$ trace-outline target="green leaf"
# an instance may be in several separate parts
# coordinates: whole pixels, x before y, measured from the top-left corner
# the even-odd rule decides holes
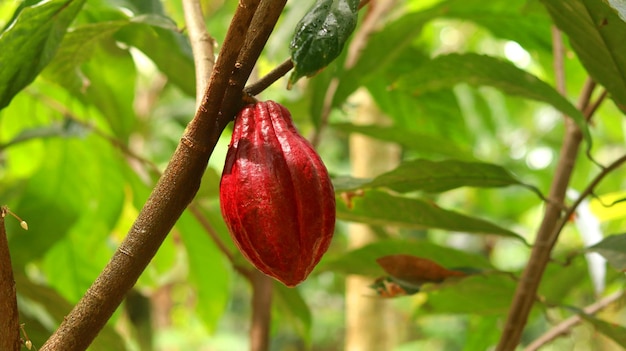
[[[408,254],[436,261],[441,265],[451,269],[456,268],[465,268],[492,269],[491,265],[485,257],[438,245],[428,241],[402,240],[381,240],[358,249],[347,252],[338,257],[325,259],[317,269],[321,271],[330,271],[345,274],[356,274],[376,277],[385,275],[385,272],[376,261],[377,258],[385,256],[400,254]]]
[[[416,229],[435,228],[453,231],[482,234],[492,234],[513,237],[523,240],[518,234],[481,219],[469,217],[456,212],[443,209],[433,203],[418,199],[394,196],[380,191],[367,191],[364,195],[351,198],[351,209],[341,198],[337,198],[337,218],[343,220],[383,226],[393,226]]]
[[[90,60],[81,66],[89,84],[84,91],[73,92],[78,98],[98,108],[116,137],[125,142],[134,129],[137,120],[133,104],[135,100],[135,88],[137,73],[134,61],[128,50],[120,49],[113,39],[109,38],[96,47]]]
[[[334,178],[333,176],[332,181],[335,193],[340,193],[365,188],[370,182],[371,184],[372,179],[355,178],[348,176],[339,176]]]
[[[333,106],[339,106],[358,86],[366,84],[375,75],[388,67],[392,66],[397,56],[411,49],[416,37],[421,33],[423,25],[432,20],[439,18],[453,18],[472,21],[488,29],[496,36],[515,41],[526,47],[543,49],[548,51],[552,48],[549,38],[550,22],[546,15],[539,11],[530,11],[528,2],[523,0],[508,1],[504,3],[498,2],[487,2],[479,0],[451,0],[441,2],[431,8],[422,11],[409,13],[386,25],[384,29],[372,35],[354,67],[348,70],[341,77],[333,102]],[[414,64],[419,64],[422,57],[414,56]]]
[[[289,323],[304,340],[309,345],[311,338],[311,332],[312,320],[311,311],[300,293],[299,289],[288,288],[282,284],[274,282],[273,286],[276,293],[276,299],[277,305],[286,317]]]
[[[587,251],[596,252],[600,254],[607,259],[607,260],[612,266],[621,271],[626,271],[626,234],[621,234],[617,235],[612,235],[607,237],[600,242],[588,248]]]
[[[190,281],[195,287],[198,294],[197,306],[196,310],[209,330],[214,330],[226,307],[229,297],[231,269],[226,259],[209,237],[205,230],[188,212],[184,212],[176,224],[176,228],[180,233],[187,252],[189,264],[189,275]]]
[[[367,81],[393,63],[397,57],[411,45],[413,41],[421,32],[423,24],[432,17],[419,13],[411,13],[401,17],[393,22],[385,26],[385,30],[374,33],[371,38],[367,40],[367,45],[363,50],[354,66],[343,73],[339,78],[339,84],[333,98],[332,107],[340,106],[359,86],[364,85]],[[413,58],[418,64],[423,57],[418,56]]]
[[[626,347],[626,327],[614,323],[610,323],[600,319],[588,314],[581,310],[573,308],[569,308],[577,312],[580,317],[594,326],[596,330],[603,334],[615,342],[622,347]]]
[[[99,22],[78,26],[66,35],[55,57],[48,67],[44,72],[47,78],[57,82],[68,89],[77,92],[85,89],[88,82],[81,68],[81,64],[89,60],[97,48],[105,42],[113,38],[138,49],[151,59],[155,64],[169,79],[186,93],[193,96],[195,92],[194,75],[194,64],[189,42],[177,29],[174,23],[166,17],[155,15],[142,15],[133,18]]]
[[[89,140],[81,140],[82,147],[89,151],[88,155],[82,161],[81,167],[88,176],[82,179],[80,183],[82,195],[80,199],[83,205],[80,217],[64,238],[47,251],[43,260],[42,268],[51,285],[68,300],[74,303],[78,301],[102,270],[114,252],[114,248],[109,245],[111,232],[115,226],[121,214],[124,198],[124,182],[120,168],[126,166],[125,160],[117,156],[117,150],[113,149],[111,145],[99,138],[94,138]],[[73,197],[79,192],[75,191]]]
[[[542,0],[558,27],[568,35],[572,47],[588,72],[599,84],[603,85],[622,112],[626,113],[626,40],[626,24],[605,1],[589,0],[574,0],[570,1],[554,0]]]
[[[54,123],[42,126],[40,125],[35,127],[23,129],[13,138],[5,143],[0,143],[0,150],[4,150],[17,145],[20,144],[35,140],[56,137],[76,137],[83,136],[86,132],[85,128],[76,122],[66,118],[62,123]]]
[[[22,266],[32,260],[42,257],[54,244],[67,236],[70,231],[80,220],[92,199],[92,190],[86,180],[92,179],[98,168],[108,166],[104,164],[99,165],[86,161],[95,156],[91,148],[99,148],[98,143],[94,143],[94,139],[46,139],[45,143],[46,147],[46,157],[40,169],[31,177],[19,203],[13,210],[29,223],[29,231],[12,236],[9,240],[12,255],[15,267]],[[93,162],[98,162],[98,158],[94,158]]]
[[[130,22],[127,20],[118,20],[114,21],[100,22],[78,26],[68,33],[67,33],[54,58],[43,72],[44,77],[57,83],[72,92],[81,92],[90,84],[81,69],[80,65],[89,60],[103,40],[111,38],[111,35]]]
[[[193,57],[190,44],[187,38],[179,32],[174,22],[165,17],[153,15],[145,15],[132,18],[131,23],[115,34],[115,38],[140,50],[153,61],[156,66],[168,77],[169,81],[178,86],[182,91],[191,96],[195,96],[195,71]]]
[[[343,47],[356,25],[358,17],[358,0],[318,0],[315,4],[298,24],[295,31],[294,36],[290,44],[291,55],[295,68],[289,80],[289,84],[294,84],[300,77],[313,75],[326,66],[341,54]]]
[[[500,318],[497,316],[479,316],[470,314],[466,333],[466,337],[462,351],[488,350],[496,344],[497,344],[499,335],[499,329],[501,322]]]
[[[54,60],[43,73],[46,78],[55,82],[64,88],[82,102],[97,107],[113,132],[123,141],[130,135],[136,120],[133,104],[135,98],[136,66],[128,50],[121,49],[111,35],[129,23],[125,20],[118,20],[81,26],[67,35]]]
[[[431,154],[458,157],[462,155],[466,155],[470,158],[469,152],[455,145],[448,140],[431,134],[419,133],[396,127],[391,127],[376,125],[356,125],[348,123],[337,123],[332,125],[333,128],[350,133],[357,133],[381,140],[397,143],[407,148],[424,153]]]
[[[31,83],[43,68],[50,62],[63,38],[69,25],[83,5],[86,0],[54,0],[22,8],[19,14],[0,36],[0,63],[0,109],[7,106],[15,94]]]
[[[547,266],[539,287],[538,294],[546,304],[558,304],[569,298],[576,291],[585,290],[590,291],[593,289],[589,277],[589,269],[584,255],[576,255],[565,267],[559,262],[550,262]]]
[[[359,187],[362,188],[388,188],[397,192],[422,191],[432,193],[437,193],[465,186],[487,188],[515,185],[524,185],[505,169],[496,165],[477,162],[466,162],[454,160],[436,161],[418,159],[403,162],[393,170],[378,176],[370,182]]]
[[[415,150],[422,156],[439,155],[460,159],[469,160],[475,159],[471,149],[471,139],[478,137],[474,132],[469,131],[458,99],[452,89],[433,92],[428,92],[418,96],[396,89],[389,88],[398,77],[409,73],[415,65],[410,50],[406,50],[389,68],[385,73],[372,78],[367,83],[367,88],[378,106],[393,122],[393,128],[404,135],[398,136],[399,143],[410,151]],[[434,142],[430,146],[425,144],[430,141]],[[413,140],[407,140],[412,137],[416,138]],[[423,136],[425,142],[420,141]]]
[[[35,284],[22,274],[18,272],[15,276],[18,298],[20,314],[25,315],[38,322],[38,332],[32,335],[29,331],[30,323],[25,326],[31,340],[36,347],[40,347],[63,320],[71,310],[73,306],[53,289],[41,285]],[[106,324],[91,344],[89,350],[97,351],[118,350],[122,351],[126,349],[125,343],[121,337],[110,324]],[[33,306],[38,306],[43,308],[33,308]],[[45,328],[45,332],[40,329]]]
[[[473,22],[489,30],[494,36],[515,41],[526,49],[538,49],[551,52],[550,28],[551,24],[550,18],[540,6],[536,6],[525,0],[510,0],[505,2],[493,1],[487,2],[480,0],[450,0],[441,3],[425,12],[435,12],[438,17],[454,18]]]
[[[497,58],[473,53],[466,54],[451,54],[439,56],[432,60],[420,66],[411,73],[400,78],[396,83],[396,88],[408,91],[416,95],[429,91],[451,88],[460,83],[465,83],[475,86],[491,86],[507,94],[547,103],[569,116],[573,119],[584,132],[588,142],[590,138],[588,128],[582,113],[552,87],[535,76],[518,68],[511,63]]]
[[[503,314],[507,312],[510,306],[511,300],[516,288],[516,282],[508,275],[496,273],[470,276],[460,280],[448,282],[434,286],[434,290],[429,292],[426,286],[424,290],[428,295],[428,299],[425,305],[420,307],[420,311],[428,311],[432,313],[459,313],[475,315],[484,315]]]

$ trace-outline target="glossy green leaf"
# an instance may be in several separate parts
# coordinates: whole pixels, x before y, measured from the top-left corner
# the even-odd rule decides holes
[[[43,68],[51,61],[69,26],[86,0],[52,0],[23,8],[11,24],[0,35],[0,63],[0,110],[8,105],[15,94],[31,83]]]
[[[333,128],[346,132],[362,134],[377,139],[397,143],[405,147],[422,153],[455,157],[463,156],[470,157],[468,151],[456,146],[448,140],[434,135],[409,131],[396,127],[391,127],[376,125],[357,125],[346,123],[331,124]]]
[[[542,0],[557,26],[568,35],[572,47],[594,80],[605,87],[611,97],[622,111],[626,114],[626,60],[626,23],[618,15],[605,1],[589,0],[574,0],[570,1],[554,0]]]
[[[451,269],[456,268],[464,268],[491,269],[491,265],[486,258],[480,255],[468,253],[463,251],[442,246],[433,243],[425,240],[418,241],[414,240],[382,240],[348,252],[337,257],[329,257],[317,268],[321,271],[330,271],[345,274],[356,274],[376,277],[385,275],[384,271],[376,261],[377,258],[390,255],[403,254],[408,254],[425,258],[435,261],[441,265]]]
[[[189,265],[189,275],[190,281],[195,287],[198,293],[197,312],[202,318],[202,320],[209,330],[214,330],[225,309],[229,296],[231,269],[223,254],[218,249],[202,226],[186,211],[178,221],[175,228],[179,231],[187,253]]]
[[[612,266],[621,271],[626,271],[626,234],[621,234],[617,235],[612,235],[607,237],[600,242],[588,248],[587,251],[596,252],[600,254],[607,259],[607,260]]]
[[[291,57],[295,67],[289,81],[293,85],[298,79],[304,76],[312,76],[331,62],[340,55],[345,44],[356,25],[358,17],[358,0],[317,0],[315,4],[298,24],[295,31],[294,36],[290,44]]]
[[[387,188],[401,193],[415,191],[422,191],[432,193],[437,193],[465,186],[472,187],[488,188],[503,187],[513,185],[524,185],[505,169],[497,165],[477,162],[467,162],[454,160],[436,161],[418,159],[403,162],[393,170],[378,176],[367,184],[359,186],[359,188]]]
[[[481,234],[492,234],[513,237],[523,240],[518,234],[489,222],[481,219],[469,217],[453,211],[443,209],[433,203],[418,199],[395,196],[383,192],[370,190],[365,192],[363,196],[352,197],[350,207],[341,198],[337,198],[337,218],[343,220],[383,226],[393,226],[418,229],[435,228],[453,231]]]

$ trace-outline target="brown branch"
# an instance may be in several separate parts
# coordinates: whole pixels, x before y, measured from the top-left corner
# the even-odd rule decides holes
[[[269,349],[269,334],[271,323],[271,310],[273,290],[273,280],[269,277],[258,270],[254,270],[251,276],[252,288],[252,322],[250,330],[250,351],[265,351]]]
[[[584,115],[588,121],[589,121],[596,111],[608,95],[608,90],[604,89],[598,98],[591,104],[590,104],[586,107],[584,111]]]
[[[101,274],[55,332],[42,347],[41,351],[61,350],[68,351],[85,350],[105,324],[153,257],[170,230],[197,192],[209,158],[221,133],[233,116],[235,106],[240,105],[239,96],[224,98],[228,87],[238,86],[243,87],[248,77],[243,74],[231,74],[237,66],[244,72],[252,69],[258,56],[246,55],[247,61],[236,62],[249,31],[263,33],[254,37],[264,45],[271,30],[266,29],[276,23],[262,23],[260,28],[249,28],[250,24],[259,4],[259,0],[241,0],[229,28],[208,87],[196,114],[187,127],[175,152],[163,175],[136,219],[127,236]],[[268,0],[261,0],[267,6]]]
[[[196,76],[196,100],[198,105],[201,101],[205,90],[208,85],[210,75],[212,71],[215,62],[214,55],[214,47],[215,41],[206,30],[204,18],[202,14],[201,4],[199,0],[182,0],[186,25],[189,33],[189,37],[192,49],[194,60]]]
[[[496,350],[501,351],[514,351],[519,342],[522,332],[527,322],[528,316],[535,301],[538,288],[542,277],[550,257],[551,252],[560,232],[559,220],[566,217],[561,216],[566,192],[574,167],[579,148],[582,141],[582,133],[574,121],[570,118],[566,118],[565,122],[566,130],[558,161],[548,197],[550,200],[546,205],[545,213],[537,233],[536,241],[531,252],[531,256],[526,267],[523,272],[516,290],[503,332]],[[561,36],[553,33],[555,57],[555,71],[559,80],[564,80],[564,76],[557,72],[562,72],[563,61],[560,53],[563,49]],[[584,111],[589,102],[591,91],[595,85],[592,80],[588,79],[585,85],[577,106],[580,111]],[[557,82],[557,86],[563,92],[564,82]]]
[[[563,321],[549,330],[538,338],[536,339],[523,350],[526,351],[535,351],[562,335],[566,335],[569,331],[572,328],[578,324],[583,320],[578,314]],[[593,304],[588,306],[583,309],[583,312],[590,315],[596,313],[610,305],[624,296],[624,291],[618,291],[601,299]]]
[[[266,89],[279,79],[289,72],[294,66],[290,58],[289,58],[276,67],[270,72],[266,75],[257,81],[245,87],[244,91],[249,95],[253,96],[257,95]]]
[[[250,31],[248,36],[243,44],[243,48],[238,58],[232,75],[233,79],[230,83],[224,97],[225,100],[244,101],[243,91],[245,80],[237,79],[241,77],[249,77],[254,67],[253,65],[244,65],[245,62],[249,62],[252,57],[258,57],[265,46],[266,41],[273,29],[286,3],[286,0],[275,0],[271,1],[262,1],[256,14],[252,20],[251,27],[255,29]],[[243,104],[223,104],[224,114],[230,116],[234,115],[236,111],[240,110]]]
[[[21,349],[19,318],[16,294],[15,280],[13,274],[10,253],[8,245],[8,240],[5,228],[5,216],[8,210],[3,205],[0,209],[0,312],[0,350],[17,351]]]

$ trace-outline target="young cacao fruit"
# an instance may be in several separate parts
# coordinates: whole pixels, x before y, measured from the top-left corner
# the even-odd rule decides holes
[[[333,187],[324,164],[309,142],[300,135],[293,124],[289,110],[274,101],[265,101],[244,107],[235,119],[234,130],[227,154],[220,185],[220,200],[222,213],[234,241],[242,253],[257,269],[292,288],[304,280],[318,263],[330,244],[335,224],[335,201]]]

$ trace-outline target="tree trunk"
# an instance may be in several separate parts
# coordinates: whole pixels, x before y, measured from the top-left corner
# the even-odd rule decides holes
[[[369,351],[392,350],[397,338],[397,317],[387,300],[372,297],[374,291],[368,287],[376,277],[369,277],[352,275],[347,278],[346,285],[346,351]],[[397,165],[399,158],[399,148],[395,145],[378,141],[361,135],[353,134],[350,139],[350,157],[352,165],[352,176],[369,178],[391,169]],[[376,107],[369,94],[362,91],[356,93],[353,97],[358,106],[354,120],[354,124],[379,124],[384,123],[386,119]],[[367,225],[357,224],[350,224],[348,245],[351,250],[376,241],[376,235]]]

